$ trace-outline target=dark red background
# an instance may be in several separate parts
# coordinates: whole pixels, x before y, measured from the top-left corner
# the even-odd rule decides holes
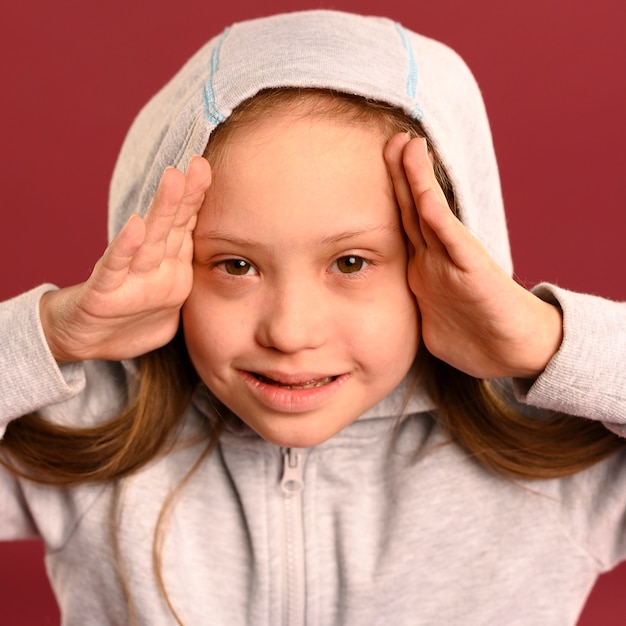
[[[623,238],[626,222],[622,185],[626,134],[626,83],[623,78],[626,55],[624,0],[527,0],[521,3],[498,0],[441,0],[409,3],[404,0],[375,0],[230,2],[219,6],[207,0],[109,0],[100,3],[81,0],[8,0],[0,10],[0,61],[2,81],[0,116],[2,150],[0,256],[0,298],[6,298],[45,280],[64,285],[84,279],[105,245],[105,216],[108,181],[122,138],[136,111],[205,40],[233,21],[281,11],[308,8],[335,8],[393,17],[411,28],[450,44],[466,58],[481,84],[490,115],[499,158],[518,278],[528,285],[544,280],[618,299],[626,299]],[[59,616],[43,571],[39,543],[0,544],[0,623],[13,625],[58,624]],[[626,598],[620,590],[626,583],[626,567],[601,578],[580,621],[580,626],[616,626],[626,624]]]

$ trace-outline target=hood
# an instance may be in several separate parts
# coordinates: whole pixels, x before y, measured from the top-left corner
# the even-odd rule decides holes
[[[191,156],[203,153],[213,129],[228,117],[236,106],[263,89],[276,87],[326,88],[388,102],[420,120],[440,156],[453,184],[462,221],[486,247],[497,262],[510,274],[512,267],[497,166],[488,121],[480,93],[472,74],[459,56],[443,44],[412,32],[391,20],[332,11],[317,10],[283,14],[234,24],[202,47],[143,109],[132,125],[123,145],[112,179],[109,209],[109,239],[117,233],[132,213],[145,214],[164,168],[171,165],[184,170]]]

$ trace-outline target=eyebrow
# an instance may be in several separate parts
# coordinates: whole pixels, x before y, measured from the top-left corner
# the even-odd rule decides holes
[[[400,231],[398,225],[388,224],[383,224],[368,228],[368,227],[356,229],[330,234],[319,239],[316,243],[320,245],[329,245],[339,243],[343,241],[359,237],[376,233],[389,234],[394,234]],[[265,247],[265,245],[253,239],[222,231],[211,231],[204,233],[194,233],[194,238],[202,240],[221,241],[244,246],[254,246]]]

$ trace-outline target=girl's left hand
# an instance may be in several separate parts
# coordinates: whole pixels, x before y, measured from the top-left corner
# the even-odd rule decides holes
[[[422,334],[425,345],[432,354],[456,368],[478,378],[515,377],[534,378],[538,376],[558,349],[562,339],[562,316],[558,308],[543,301],[514,281],[489,255],[483,246],[453,214],[435,177],[424,139],[409,139],[408,134],[397,134],[389,140],[384,153],[400,208],[409,246],[408,281],[417,301],[421,316]]]

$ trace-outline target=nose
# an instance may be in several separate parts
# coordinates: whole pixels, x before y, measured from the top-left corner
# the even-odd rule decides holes
[[[266,292],[257,327],[257,342],[263,346],[287,353],[293,353],[319,347],[326,341],[329,328],[327,318],[328,305],[322,289],[318,289],[307,281],[296,279]]]

